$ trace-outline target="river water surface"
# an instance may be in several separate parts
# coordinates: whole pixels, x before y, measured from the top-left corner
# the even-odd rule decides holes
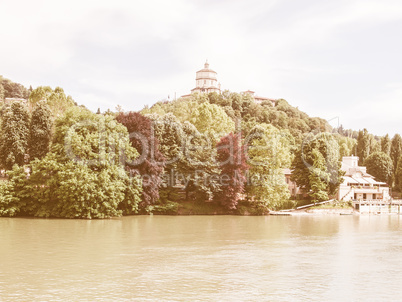
[[[327,216],[258,217],[218,216],[138,216],[107,220],[71,220],[0,218],[0,301],[122,301],[126,300],[147,301],[163,300],[174,301],[328,301],[352,300],[361,301],[401,300],[402,284],[402,216]]]

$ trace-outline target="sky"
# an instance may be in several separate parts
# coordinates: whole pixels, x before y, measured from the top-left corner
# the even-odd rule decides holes
[[[119,105],[125,110],[139,110],[158,101],[190,93],[195,86],[195,72],[202,68],[207,58],[211,69],[216,71],[222,88],[235,92],[254,90],[258,96],[286,99],[289,103],[310,115],[325,118],[334,126],[341,124],[346,128],[357,130],[365,128],[377,135],[402,133],[402,2],[398,0],[338,0],[334,1],[312,0],[266,0],[262,1],[214,0],[164,0],[130,1],[78,0],[61,1],[49,0],[24,1],[18,0],[0,0],[0,75],[29,87],[45,86],[60,87],[77,102],[94,111],[112,109]]]

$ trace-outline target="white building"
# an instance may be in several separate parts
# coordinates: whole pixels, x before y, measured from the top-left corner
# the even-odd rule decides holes
[[[274,108],[276,104],[276,101],[278,100],[274,99],[268,98],[255,95],[255,92],[250,90],[248,90],[246,91],[240,92],[245,95],[249,95],[253,97],[254,101],[258,104],[261,104],[263,102],[270,102]]]
[[[204,68],[196,72],[196,87],[190,91],[193,93],[197,92],[202,93],[206,93],[215,92],[219,93],[221,92],[220,85],[217,81],[217,73],[211,69],[210,70],[209,65],[207,61],[204,65]]]
[[[366,172],[366,167],[357,166],[359,157],[355,156],[350,156],[348,157],[343,157],[341,169],[346,172],[342,183],[339,188],[337,199],[347,201],[351,200],[360,201],[389,201],[390,199],[388,184],[374,180],[374,177]]]
[[[221,93],[221,86],[219,82],[218,84],[217,77],[217,72],[209,68],[209,63],[206,61],[204,65],[204,68],[196,72],[196,87],[191,90],[191,94],[183,95],[182,98],[190,97],[192,93],[206,93],[215,92],[219,94]],[[244,95],[249,95],[253,98],[256,103],[261,103],[265,101],[271,102],[272,106],[275,106],[277,100],[275,99],[268,98],[255,95],[254,91],[248,90],[240,93]]]
[[[288,186],[288,188],[292,198],[302,198],[307,196],[306,192],[303,190],[292,180],[291,179],[292,170],[288,168],[284,168],[283,171],[285,177],[285,181]]]

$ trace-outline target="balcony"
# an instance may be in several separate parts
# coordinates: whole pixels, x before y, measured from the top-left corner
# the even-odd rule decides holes
[[[380,205],[388,205],[392,204],[397,205],[402,205],[402,200],[391,200],[373,199],[367,199],[363,200],[353,200],[353,204],[361,204]]]
[[[375,194],[380,193],[384,190],[380,190],[380,188],[368,187],[355,187],[354,190],[355,193],[370,193]]]

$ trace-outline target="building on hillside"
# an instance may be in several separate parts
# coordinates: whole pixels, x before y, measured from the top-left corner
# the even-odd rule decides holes
[[[341,168],[345,172],[344,181],[340,184],[338,192],[335,198],[339,200],[347,201],[368,202],[386,202],[390,200],[389,187],[387,183],[378,181],[371,175],[366,172],[366,167],[358,166],[358,156],[350,156],[348,157],[343,157]],[[296,184],[291,178],[292,171],[289,169],[284,169],[285,179],[289,189],[290,193],[293,198],[299,198],[306,197],[307,193]]]
[[[217,81],[217,73],[213,70],[209,68],[209,63],[206,61],[205,65],[204,63],[204,68],[196,72],[196,87],[190,91],[192,92],[190,93],[197,93],[195,92],[203,93],[207,93],[214,92],[219,93],[221,92],[220,85]]]
[[[196,87],[191,90],[191,94],[183,95],[182,98],[190,97],[192,93],[206,93],[215,92],[219,94],[221,93],[221,84],[217,80],[217,74],[214,70],[210,69],[208,61],[205,61],[204,68],[196,72]],[[256,103],[261,103],[267,101],[271,102],[272,106],[275,106],[277,100],[269,98],[257,96],[255,95],[254,91],[249,90],[240,93],[243,94],[250,94]]]
[[[378,181],[371,175],[366,172],[366,167],[358,166],[358,161],[359,157],[355,156],[350,156],[348,157],[343,157],[341,169],[346,172],[345,174],[343,183],[339,187],[337,199],[347,201],[353,200],[356,201],[390,201],[389,186],[384,182]]]
[[[292,198],[300,199],[306,197],[307,195],[307,193],[302,189],[292,180],[291,179],[292,170],[288,168],[284,168],[283,171],[285,177],[285,181],[288,186],[290,194]]]
[[[244,94],[242,95],[248,95],[252,96],[252,97],[257,104],[261,104],[263,102],[271,102],[272,106],[275,107],[276,103],[276,101],[278,100],[269,98],[258,96],[256,96],[254,91],[248,90],[240,93]]]

